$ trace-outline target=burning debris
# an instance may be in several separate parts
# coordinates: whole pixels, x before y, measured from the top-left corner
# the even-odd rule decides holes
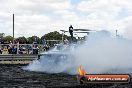
[[[78,69],[78,73],[80,76],[84,76],[86,73],[84,69],[83,69],[81,65]]]
[[[85,70],[82,68],[82,67],[81,65],[78,69],[78,73],[77,77],[78,83],[82,84],[87,83],[128,83],[132,80],[130,80],[130,75],[126,74],[86,74]]]

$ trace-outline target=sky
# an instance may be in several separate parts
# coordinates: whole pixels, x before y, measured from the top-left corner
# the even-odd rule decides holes
[[[31,36],[36,35],[40,37],[45,34],[49,32],[56,31],[64,30],[68,30],[69,25],[72,24],[74,28],[79,28],[95,30],[107,30],[114,34],[117,29],[119,34],[126,38],[132,39],[132,0],[0,0],[0,33],[4,33],[7,35],[12,35],[12,14],[15,14],[15,37],[24,36],[28,37]]]

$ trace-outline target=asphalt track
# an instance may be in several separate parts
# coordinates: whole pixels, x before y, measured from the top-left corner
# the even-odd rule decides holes
[[[42,72],[35,72],[27,71],[22,69],[23,67],[24,66],[13,65],[15,66],[10,65],[6,66],[8,65],[0,65],[0,88],[132,88],[132,82],[131,82],[127,84],[85,84],[81,85],[77,83],[76,75],[70,75],[62,73],[56,74],[50,74]]]

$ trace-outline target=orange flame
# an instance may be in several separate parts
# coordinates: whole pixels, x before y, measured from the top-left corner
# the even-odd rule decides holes
[[[78,72],[80,76],[84,76],[86,73],[84,69],[81,67],[83,66],[79,66],[78,71]]]

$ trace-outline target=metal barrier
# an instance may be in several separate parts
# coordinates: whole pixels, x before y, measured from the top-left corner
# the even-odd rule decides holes
[[[49,50],[50,46],[48,45],[51,45],[51,47],[55,45],[53,44],[58,44],[62,41],[58,40],[46,40],[47,44],[46,42],[46,45],[40,44],[0,44],[0,64],[28,64],[32,62],[34,60],[38,59],[39,54],[48,50]],[[14,52],[11,50],[15,48],[16,49],[15,51],[17,52]]]
[[[5,60],[33,60],[37,59],[38,55],[21,55],[15,54],[11,54],[9,55],[0,55],[0,61]]]
[[[38,55],[27,55],[29,54],[25,55],[11,54],[9,55],[0,55],[0,64],[28,64],[32,62],[34,60],[38,59]]]

